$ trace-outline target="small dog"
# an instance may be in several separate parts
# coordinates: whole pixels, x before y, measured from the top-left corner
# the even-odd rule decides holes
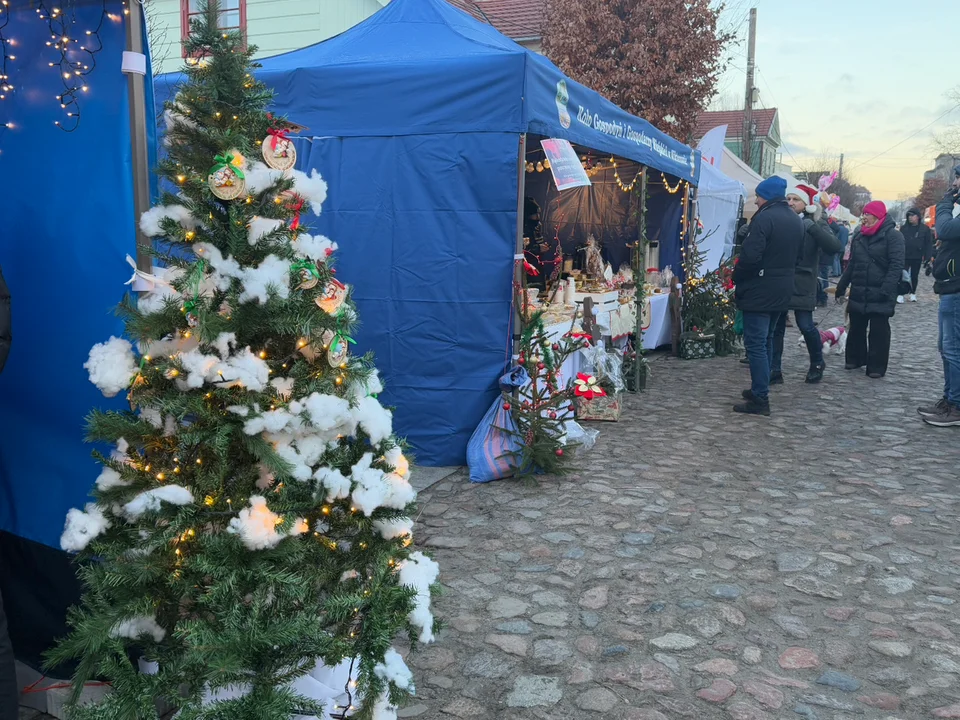
[[[847,340],[847,331],[845,326],[839,326],[824,330],[819,330],[823,353],[825,355],[829,354],[831,351],[835,354],[840,355],[844,354]],[[799,347],[805,347],[805,339],[801,336],[799,342]]]

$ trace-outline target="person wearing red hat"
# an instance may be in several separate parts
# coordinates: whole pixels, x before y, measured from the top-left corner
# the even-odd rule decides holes
[[[850,260],[836,288],[836,300],[841,303],[848,287],[850,288],[848,341],[846,347],[846,370],[866,368],[866,374],[872,378],[882,378],[887,370],[891,337],[889,320],[895,313],[897,289],[902,276],[905,254],[904,239],[881,201],[872,201],[864,207],[859,228],[852,239]]]
[[[814,324],[813,313],[817,303],[818,272],[820,253],[833,254],[839,252],[841,247],[839,240],[822,219],[822,208],[813,201],[817,190],[802,184],[787,191],[786,199],[790,207],[802,219],[805,232],[794,276],[794,290],[789,309],[794,311],[796,325],[805,339],[810,361],[810,366],[805,380],[808,384],[821,382],[826,367],[819,332]],[[771,369],[771,383],[783,383],[782,359],[788,312],[780,316],[774,334],[774,348]]]

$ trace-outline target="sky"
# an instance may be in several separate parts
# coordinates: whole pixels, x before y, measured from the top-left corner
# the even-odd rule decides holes
[[[960,122],[960,108],[945,95],[952,87],[960,88],[959,10],[950,10],[951,3],[939,0],[835,0],[831,3],[790,3],[779,0],[728,1],[727,22],[735,24],[745,39],[749,6],[758,7],[756,86],[759,90],[759,106],[779,108],[783,162],[800,170],[806,161],[828,151],[837,158],[844,152],[845,175],[871,190],[875,199],[892,200],[917,192],[938,151],[933,145],[933,133]],[[741,43],[719,85],[713,109],[734,109],[722,105],[743,100],[746,80],[746,42]]]

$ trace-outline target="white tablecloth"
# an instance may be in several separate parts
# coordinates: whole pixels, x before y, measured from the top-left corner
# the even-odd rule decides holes
[[[672,323],[669,310],[669,294],[654,294],[647,297],[650,306],[649,325],[643,329],[643,349],[654,349],[671,343],[671,335]]]

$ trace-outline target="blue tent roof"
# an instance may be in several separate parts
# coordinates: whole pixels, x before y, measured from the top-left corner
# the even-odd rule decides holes
[[[526,49],[443,0],[392,0],[389,5],[347,32],[318,44],[262,60],[258,77],[276,91],[274,110],[307,127],[311,136],[376,137],[472,132],[531,132],[546,136],[565,138],[577,144],[630,159],[695,183],[699,175],[699,153],[640,119],[630,115],[594,91],[566,77],[548,59]],[[157,79],[159,99],[167,98],[180,77],[174,73]]]

